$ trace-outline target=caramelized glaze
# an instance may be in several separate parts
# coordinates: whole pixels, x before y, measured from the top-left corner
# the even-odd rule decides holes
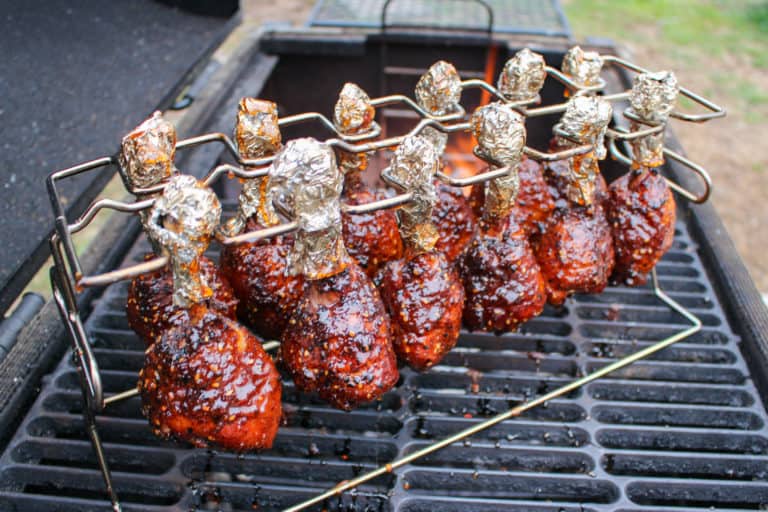
[[[648,274],[673,243],[676,216],[674,196],[664,178],[654,169],[639,168],[623,175],[612,183],[609,190],[609,198],[606,203],[607,217],[613,235],[616,263],[611,279],[615,282],[635,286],[645,284]]]
[[[571,205],[565,208],[557,208],[551,216],[543,234],[539,237],[535,249],[536,258],[546,282],[549,302],[556,305],[562,304],[570,293],[599,293],[603,291],[614,266],[614,253],[610,228],[606,220],[602,206],[596,201],[591,207]]]
[[[303,276],[293,276],[288,274],[286,260],[292,242],[289,237],[278,236],[264,240],[225,247],[221,254],[221,272],[229,281],[239,301],[237,312],[238,317],[257,334],[268,339],[279,339],[303,291],[304,281]],[[260,230],[260,225],[252,218],[247,221],[246,231]]]
[[[128,324],[148,346],[154,342],[169,326],[169,319],[180,309],[173,305],[173,279],[171,270],[167,267],[147,274],[141,275],[132,280],[129,286],[126,307],[126,312]],[[203,256],[200,261],[200,271],[211,287],[213,295],[205,301],[205,305],[229,318],[235,319],[238,302],[228,280],[221,273],[213,262]],[[147,254],[144,259],[151,259],[155,255]]]
[[[511,215],[494,225],[488,225],[485,220],[481,221],[481,229],[469,246],[459,266],[466,293],[466,300],[463,316],[465,326],[472,330],[484,330],[498,333],[515,330],[520,324],[540,314],[546,302],[546,292],[545,283],[523,228],[516,223]]]
[[[467,200],[462,193],[461,189],[453,187],[441,182],[437,182],[438,201],[433,210],[432,217],[432,222],[440,235],[434,250],[441,251],[452,264],[462,253],[472,238],[476,225],[475,216]]]
[[[332,276],[307,282],[304,293],[297,305],[283,334],[280,351],[282,363],[293,379],[298,389],[307,392],[317,392],[321,398],[339,409],[350,410],[358,404],[374,400],[393,387],[399,378],[396,359],[389,336],[390,323],[378,292],[362,269],[352,261],[343,271]]]
[[[388,263],[377,276],[376,282],[390,317],[393,346],[399,359],[416,370],[425,370],[436,364],[455,346],[461,326],[461,317],[464,300],[464,291],[457,273],[442,253],[435,251],[421,253]]]
[[[344,242],[348,252],[366,272],[372,278],[385,263],[402,257],[403,246],[394,213],[389,208],[368,214],[342,214]],[[346,178],[345,189],[342,195],[343,201],[351,205],[357,205],[369,203],[384,198],[383,193],[374,193],[365,185],[359,177],[348,174]]]
[[[240,452],[271,447],[281,419],[281,385],[279,375],[272,360],[263,349],[255,336],[232,320],[202,305],[197,304],[188,309],[179,310],[168,320],[169,327],[156,342],[147,349],[145,364],[139,375],[139,389],[142,397],[143,409],[156,435],[167,438],[171,437],[189,442],[199,447],[217,447]]]

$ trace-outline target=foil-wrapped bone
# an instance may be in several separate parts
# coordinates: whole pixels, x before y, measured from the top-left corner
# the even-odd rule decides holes
[[[281,148],[282,137],[280,132],[277,106],[274,102],[247,97],[239,101],[235,131],[235,141],[240,155],[247,159],[257,159],[272,155]],[[243,230],[248,219],[255,215],[258,222],[265,227],[277,224],[279,219],[272,205],[267,199],[267,178],[255,178],[244,181],[238,200],[238,212],[223,226],[223,231],[230,236],[236,235]]]
[[[288,261],[288,267],[294,275],[299,274],[314,280],[332,276],[344,270],[351,260],[343,243],[340,196],[342,191],[343,177],[336,164],[334,153],[330,146],[311,138],[302,138],[289,141],[277,155],[270,170],[268,188],[270,201],[277,201],[298,224],[298,229]]]
[[[629,112],[635,114],[641,121],[630,121],[630,131],[636,131],[644,129],[651,125],[666,124],[670,114],[674,108],[679,91],[679,85],[674,73],[666,71],[651,73],[642,73],[635,77],[630,96],[630,107]],[[635,165],[645,167],[658,167],[664,163],[664,131],[630,140],[633,151]]]
[[[347,82],[343,87],[334,108],[334,124],[339,132],[349,135],[363,133],[370,130],[375,116],[375,108],[372,106],[370,98],[366,92],[356,84]]]
[[[129,133],[123,137],[118,158],[122,177],[126,186],[130,190],[141,188],[147,188],[158,184],[175,173],[174,161],[177,137],[175,127],[169,122],[164,119],[161,112],[157,111]]]
[[[599,172],[598,161],[604,159],[607,153],[604,143],[604,139],[607,128],[612,116],[612,108],[609,102],[599,97],[583,96],[575,96],[568,102],[565,113],[554,128],[559,146],[567,148],[587,144],[592,145],[593,149],[587,153],[572,157],[569,161],[569,169],[571,181],[568,191],[568,198],[576,204],[589,205],[593,203],[595,188],[595,180]]]
[[[488,219],[498,219],[505,218],[511,211],[517,198],[520,184],[518,168],[526,141],[526,132],[523,117],[506,104],[496,102],[477,108],[471,119],[472,131],[478,143],[480,156],[486,155],[494,161],[509,167],[509,174],[491,180],[485,187],[484,216]]]
[[[439,198],[433,180],[439,166],[439,157],[432,143],[422,136],[414,135],[405,138],[395,151],[390,166],[382,174],[384,179],[402,191],[412,193],[411,201],[397,210],[397,217],[402,239],[411,252],[417,253],[431,251],[438,240],[438,232],[431,219],[434,206]]]
[[[574,46],[567,51],[563,59],[561,67],[561,71],[567,75],[580,87],[588,87],[596,85],[599,81],[603,65],[603,59],[598,52],[590,51],[584,51],[578,46]]]
[[[191,176],[177,175],[170,179],[161,196],[156,199],[147,224],[149,233],[153,239],[167,251],[170,259],[174,285],[173,302],[175,306],[186,308],[209,297],[214,293],[200,270],[200,261],[211,240],[212,235],[220,220],[221,214],[221,205],[215,193],[201,182]]]
[[[250,97],[245,97],[239,102],[235,132],[235,139],[240,155],[247,159],[254,159],[273,154],[281,148],[282,137],[278,123],[278,116],[277,105],[273,102]]]
[[[177,136],[173,124],[164,119],[161,112],[156,111],[146,120],[125,136],[122,140],[118,159],[124,184],[130,190],[155,186],[178,172],[174,165]],[[138,213],[144,232],[148,233],[148,223],[150,214],[149,210],[143,210]],[[159,255],[163,249],[152,236],[147,235],[154,252]],[[144,197],[154,197],[160,194],[151,194]]]
[[[415,91],[417,102],[424,109],[434,115],[445,115],[457,111],[460,107],[460,101],[462,90],[460,77],[455,67],[446,61],[438,61],[431,66],[425,74],[421,76],[416,86]],[[432,127],[426,127],[420,134],[435,146],[438,156],[443,154],[447,145],[447,135]]]
[[[444,115],[452,113],[458,109],[462,90],[460,77],[455,67],[446,61],[438,61],[431,66],[425,74],[420,77],[415,89],[416,98],[419,105],[433,115]]]
[[[538,100],[540,91],[544,85],[547,75],[543,56],[525,47],[507,61],[498,79],[497,88],[509,101],[524,103],[531,103]]]
[[[343,87],[335,104],[333,121],[336,128],[340,133],[347,135],[361,134],[371,130],[375,116],[375,110],[367,93],[355,83],[346,83]],[[368,163],[368,155],[364,153],[350,153],[339,150],[337,154],[339,167],[344,174],[366,170]]]

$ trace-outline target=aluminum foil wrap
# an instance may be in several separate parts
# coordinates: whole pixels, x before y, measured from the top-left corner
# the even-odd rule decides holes
[[[444,154],[447,147],[448,139],[448,134],[441,131],[431,126],[427,126],[420,132],[420,136],[430,142],[433,146],[438,157],[439,158]]]
[[[584,144],[590,144],[594,146],[593,150],[585,154],[574,156],[569,161],[569,166],[571,182],[568,192],[569,199],[577,204],[586,205],[592,204],[594,198],[595,180],[599,172],[598,161],[604,159],[607,153],[604,143],[604,139],[607,128],[612,116],[612,108],[609,102],[599,97],[577,96],[569,101],[565,113],[561,119],[555,126],[555,132],[557,136],[558,145],[562,147],[572,147]]]
[[[126,186],[130,190],[150,187],[158,184],[175,173],[174,161],[177,137],[175,127],[163,118],[161,112],[156,111],[146,120],[129,133],[122,139],[120,152],[118,157],[122,177]]]
[[[455,67],[446,61],[438,61],[431,66],[425,74],[421,76],[416,86],[415,91],[417,102],[420,106],[433,115],[445,115],[453,112],[458,109],[462,90],[460,77]]]
[[[353,83],[345,83],[340,93],[334,109],[334,125],[342,134],[357,134],[366,132],[370,130],[375,116],[375,110],[367,93],[357,85]]]
[[[375,115],[375,110],[371,103],[370,98],[365,91],[354,83],[346,83],[342,89],[334,109],[334,125],[339,132],[346,135],[361,134],[371,130]],[[368,167],[368,155],[364,153],[355,154],[338,150],[337,154],[339,167],[344,174],[363,171]]]
[[[277,106],[274,102],[247,97],[238,102],[237,122],[234,135],[238,150],[241,156],[246,159],[254,159],[273,154],[281,148],[281,134],[278,122]]]
[[[433,180],[439,166],[439,157],[432,143],[421,135],[406,137],[395,151],[389,168],[383,172],[385,179],[403,192],[411,192],[413,196],[411,201],[397,210],[398,223],[403,240],[409,249],[417,253],[432,250],[438,239],[438,233],[431,220],[432,211],[438,199],[437,192]]]
[[[640,74],[635,77],[630,97],[630,111],[644,122],[630,121],[630,131],[636,131],[644,129],[651,125],[666,124],[670,114],[674,108],[679,91],[679,85],[673,72],[662,71],[662,72]],[[663,152],[665,135],[663,131],[658,133],[635,139],[630,141],[633,151],[635,165],[645,167],[658,167],[664,163],[664,157]]]
[[[302,274],[309,279],[321,279],[343,271],[351,260],[343,243],[340,205],[343,177],[337,166],[333,150],[328,145],[311,138],[302,138],[289,141],[277,156],[270,171],[268,187],[270,199],[278,201],[298,224],[298,230],[287,264],[293,274]]]
[[[509,174],[494,179],[487,183],[485,190],[484,215],[489,219],[500,219],[506,217],[510,212],[516,201],[520,185],[518,170],[526,140],[526,131],[523,117],[508,105],[496,102],[477,108],[471,119],[472,131],[478,143],[480,155],[485,155],[509,168]]]
[[[547,75],[543,56],[525,48],[516,53],[512,58],[507,61],[498,79],[497,87],[502,94],[508,99],[515,102],[530,103],[538,100],[540,91],[544,85]]]
[[[278,115],[277,106],[274,102],[247,97],[239,102],[235,131],[235,139],[240,155],[247,159],[257,159],[272,155],[281,148],[281,134],[278,123]],[[267,180],[263,178],[255,178],[244,181],[238,200],[238,211],[226,224],[223,230],[228,236],[233,236],[241,232],[245,226],[248,219],[255,215],[257,220],[264,228],[278,223],[279,219],[271,203],[267,199]]]
[[[603,65],[603,60],[599,53],[591,51],[584,51],[578,46],[574,46],[567,51],[564,57],[561,67],[561,71],[567,75],[578,85],[582,87],[587,87],[595,85],[598,83]]]
[[[208,246],[221,217],[221,205],[214,192],[192,176],[176,175],[170,179],[162,194],[155,202],[148,223],[148,228],[151,235],[167,252],[170,258],[174,286],[173,303],[179,307],[188,307],[211,296],[213,292],[200,271],[200,260]]]

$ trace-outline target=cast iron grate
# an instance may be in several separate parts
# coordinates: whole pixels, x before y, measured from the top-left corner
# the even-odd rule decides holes
[[[703,320],[702,331],[645,361],[543,406],[402,468],[324,505],[325,510],[354,511],[622,511],[764,510],[768,503],[768,420],[730,328],[684,224],[679,223],[674,245],[657,269],[664,289]],[[400,385],[379,402],[347,414],[331,409],[313,397],[299,396],[289,382],[284,386],[286,421],[271,451],[243,456],[194,449],[155,438],[140,413],[138,397],[111,406],[97,419],[117,490],[127,510],[277,510],[310,497],[335,484],[455,432],[686,327],[685,321],[655,300],[650,289],[609,288],[602,296],[577,296],[559,310],[550,309],[513,335],[465,334],[443,364],[424,374],[403,370]],[[80,417],[81,395],[74,367],[68,355],[47,379],[40,394],[0,461],[0,510],[109,510],[97,464]],[[132,387],[143,360],[143,346],[128,328],[123,310],[127,283],[108,287],[88,321],[107,393]],[[148,247],[142,239],[128,256],[137,261]]]

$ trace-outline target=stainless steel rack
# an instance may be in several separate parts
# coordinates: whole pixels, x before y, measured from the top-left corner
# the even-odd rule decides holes
[[[147,199],[129,203],[107,199],[96,200],[75,222],[67,221],[57,189],[57,181],[117,163],[117,157],[101,158],[52,173],[47,182],[55,217],[55,232],[50,241],[54,262],[50,274],[54,298],[70,336],[85,405],[82,409],[85,425],[114,510],[121,509],[96,425],[95,415],[110,406],[138,394],[135,388],[105,397],[99,368],[79,311],[77,296],[85,288],[104,286],[162,268],[167,264],[167,258],[161,257],[113,271],[91,276],[84,275],[72,237],[87,226],[101,210],[109,209],[127,213],[134,213],[151,207],[155,200]],[[700,331],[703,324],[697,317],[663,291],[654,268],[652,275],[653,294],[664,304],[691,323],[689,327],[560,387],[517,405],[488,419],[344,482],[316,496],[286,509],[293,511],[302,510],[391,472],[398,468],[564,395],[648,357]],[[408,134],[382,139],[379,127],[375,124],[370,132],[353,136],[342,135],[326,117],[318,113],[306,113],[280,119],[280,126],[318,120],[336,135],[324,142],[352,154],[377,151],[399,144],[407,135],[419,134],[427,126],[447,134],[470,130],[463,108],[443,116],[433,116],[406,95],[391,95],[371,100],[374,106],[402,104],[413,110],[421,119]],[[230,138],[223,133],[213,133],[178,141],[177,148],[184,149],[206,144],[221,144],[235,158],[237,165],[220,165],[211,170],[203,180],[211,185],[225,176],[247,179],[265,176],[273,157],[250,160],[242,158]],[[483,80],[472,79],[461,82],[462,89],[481,88],[499,101],[509,103],[526,118],[564,112],[566,103],[535,108],[529,103],[512,103],[497,89]],[[671,187],[693,202],[707,201],[711,187],[711,181],[705,169],[677,153],[665,148],[665,155],[685,165],[702,178],[705,191],[695,194],[670,181]],[[632,159],[620,151],[616,143],[663,132],[665,125],[657,124],[635,132],[618,129],[608,130],[611,153],[622,162],[631,163]],[[723,108],[682,87],[679,92],[710,111],[702,114],[672,113],[671,117],[690,122],[702,122],[725,115]],[[232,237],[220,236],[219,243],[227,245],[257,240],[296,230],[296,222],[287,222],[277,226]],[[398,206],[411,200],[408,193],[363,205],[344,205],[343,210],[352,215]],[[508,172],[508,168],[496,168],[469,178],[457,179],[438,171],[436,177],[449,185],[461,187],[492,179]],[[573,95],[599,93],[605,85],[602,81],[588,87],[581,87],[570,77],[547,65],[548,75],[564,84]],[[545,153],[526,146],[525,153],[531,158],[543,161],[558,160],[594,150],[593,146],[583,145],[564,151]],[[642,73],[648,70],[613,56],[602,56],[603,63]],[[160,192],[161,186],[127,190],[137,196]],[[607,101],[621,101],[629,98],[629,92],[603,96]],[[268,342],[264,348],[274,349],[278,342]]]

